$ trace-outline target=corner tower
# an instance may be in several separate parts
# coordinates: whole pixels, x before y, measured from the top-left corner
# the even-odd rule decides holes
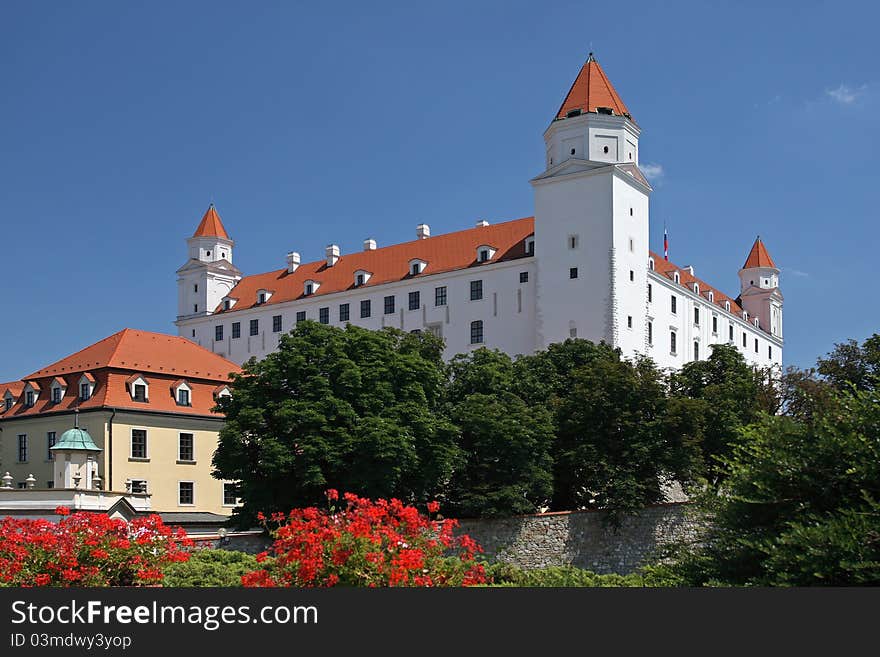
[[[749,318],[758,318],[760,327],[774,336],[783,338],[782,315],[783,297],[779,289],[779,271],[760,237],[758,235],[739,274],[741,285],[740,304],[749,314]]]
[[[177,270],[178,279],[178,321],[198,317],[210,315],[241,277],[241,273],[232,263],[234,242],[230,238],[212,202],[193,235],[187,239],[189,258],[185,264]]]
[[[591,52],[544,134],[546,149],[546,170],[531,181],[535,192],[535,225],[537,349],[575,336],[619,347],[627,357],[646,352],[647,320],[648,211],[651,188],[638,167],[638,142],[640,131],[623,101]]]

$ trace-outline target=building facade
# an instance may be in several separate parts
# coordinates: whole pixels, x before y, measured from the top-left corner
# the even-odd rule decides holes
[[[176,324],[180,335],[235,363],[265,356],[277,347],[280,335],[305,319],[340,326],[350,323],[373,329],[393,327],[406,331],[428,331],[445,339],[447,358],[483,346],[525,355],[572,337],[608,342],[629,358],[647,354],[661,367],[677,368],[690,361],[708,357],[712,344],[733,343],[756,367],[781,366],[783,341],[779,272],[759,237],[739,273],[740,291],[732,298],[698,278],[692,268],[677,266],[649,250],[649,217],[651,186],[639,168],[639,127],[598,63],[590,55],[543,136],[546,149],[545,171],[533,179],[535,216],[493,224],[483,221],[467,230],[433,236],[428,225],[418,224],[415,240],[381,248],[369,237],[360,252],[342,254],[337,244],[328,245],[323,259],[302,263],[299,252],[288,252],[284,268],[245,277],[233,264],[233,243],[212,204],[189,241],[189,259],[178,271],[179,308]]]
[[[11,476],[10,485],[22,489],[77,489],[149,494],[151,511],[162,513],[209,513],[228,516],[236,504],[233,482],[213,479],[211,463],[224,417],[213,411],[218,397],[228,394],[229,373],[241,371],[236,365],[179,337],[126,329],[15,382],[0,385],[0,468]],[[75,424],[94,440],[96,448],[87,468],[72,473],[58,468],[53,447]]]

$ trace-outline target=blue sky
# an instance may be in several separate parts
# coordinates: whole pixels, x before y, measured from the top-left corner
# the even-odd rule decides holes
[[[880,329],[876,266],[880,234],[877,209],[880,81],[876,44],[880,10],[875,3],[601,3],[559,2],[325,3],[56,3],[4,2],[0,8],[0,260],[4,284],[0,337],[0,381],[18,378],[126,326],[173,333],[176,304],[175,270],[186,260],[185,243],[212,198],[236,243],[235,262],[247,274],[280,268],[289,249],[318,260],[331,240],[351,252],[369,235],[384,244],[410,240],[419,221],[429,223],[435,234],[471,226],[477,217],[498,221],[533,214],[530,178],[542,170],[543,132],[591,49],[642,128],[641,160],[653,174],[652,247],[661,249],[663,220],[670,227],[670,258],[727,293],[737,293],[739,268],[758,233],[782,270],[787,364],[810,365],[836,341],[865,337]]]

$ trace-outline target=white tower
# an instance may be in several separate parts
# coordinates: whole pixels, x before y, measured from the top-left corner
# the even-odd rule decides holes
[[[764,244],[758,236],[739,274],[741,284],[740,305],[748,312],[750,320],[757,318],[762,329],[779,338],[783,337],[782,311],[783,297],[779,289],[779,270],[775,265]]]
[[[637,167],[639,127],[591,53],[545,134],[547,170],[531,181],[535,191],[535,224],[537,349],[573,336],[609,343],[631,356],[646,349],[646,326],[649,184]]]
[[[178,320],[211,315],[221,301],[241,278],[241,273],[232,263],[234,241],[230,239],[212,202],[195,232],[187,241],[189,250],[189,259],[178,271]]]

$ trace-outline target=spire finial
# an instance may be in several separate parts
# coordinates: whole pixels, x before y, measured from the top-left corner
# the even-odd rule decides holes
[[[595,62],[594,54],[591,50],[591,52],[589,52],[587,62]]]

